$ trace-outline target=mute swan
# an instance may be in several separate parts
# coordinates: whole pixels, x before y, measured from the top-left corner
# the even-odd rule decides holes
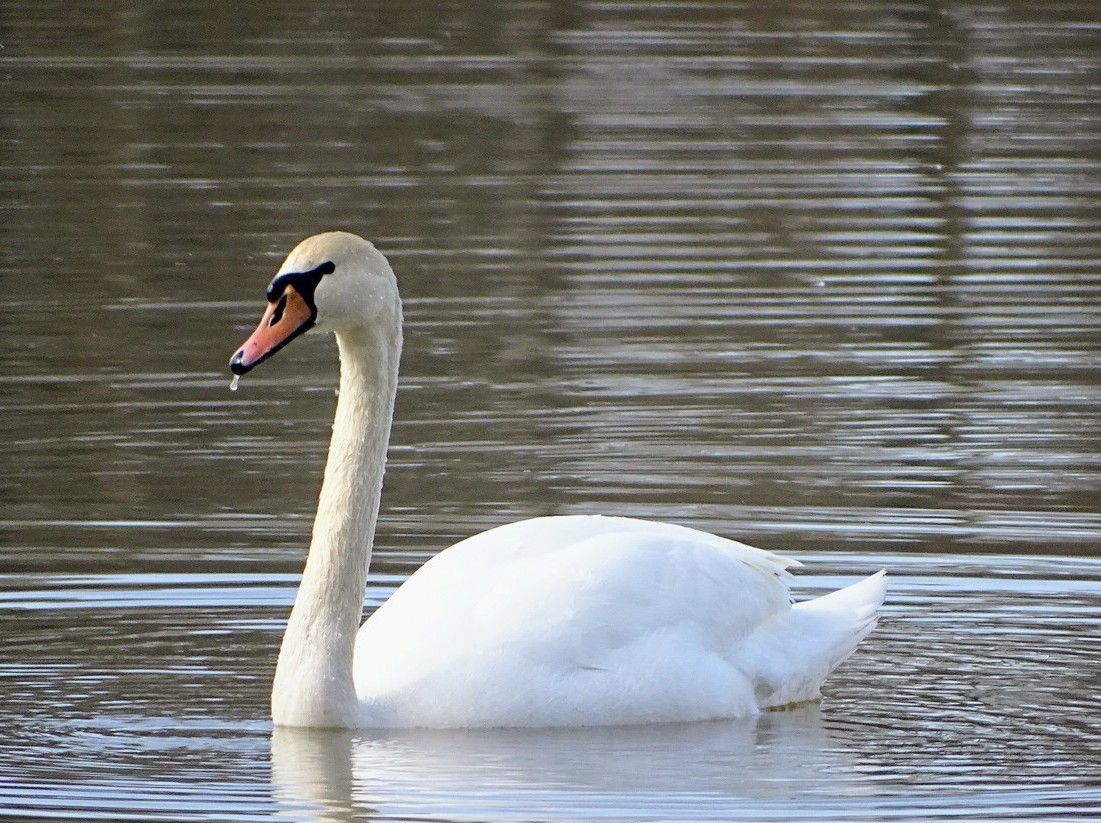
[[[788,589],[790,559],[687,527],[618,517],[556,516],[519,521],[469,537],[428,560],[360,627],[398,376],[402,336],[402,307],[393,270],[374,245],[350,233],[331,232],[307,238],[292,251],[267,289],[267,307],[256,330],[229,361],[233,375],[241,376],[307,330],[331,331],[336,335],[341,365],[339,398],[309,554],[278,658],[272,692],[272,716],[277,725],[355,728],[613,725],[729,718],[818,697],[823,680],[873,628],[885,593],[884,571],[823,597],[792,606]]]

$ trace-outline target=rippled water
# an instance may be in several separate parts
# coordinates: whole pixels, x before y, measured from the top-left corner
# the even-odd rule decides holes
[[[0,615],[0,817],[72,819],[807,820],[1090,818],[1101,804],[1098,632],[1101,610],[1101,97],[1100,18],[1091,3],[749,3],[433,4],[213,7],[184,0],[162,7],[51,10],[40,4],[8,4],[0,31],[0,388]],[[331,419],[337,364],[329,341],[300,341],[228,392],[227,358],[258,318],[267,279],[301,236],[336,226],[371,236],[392,259],[406,298],[406,351],[369,610],[435,551],[461,536],[520,516],[596,511],[675,520],[790,553],[807,563],[797,594],[810,596],[885,566],[893,578],[882,627],[830,681],[823,704],[742,723],[584,731],[272,735],[266,700],[278,642],[303,558]]]

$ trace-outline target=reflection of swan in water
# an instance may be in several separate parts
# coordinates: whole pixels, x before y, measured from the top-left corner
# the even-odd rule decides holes
[[[819,706],[814,705],[744,720],[649,726],[559,729],[419,730],[341,732],[277,727],[272,736],[272,765],[277,799],[283,807],[313,807],[315,821],[361,819],[372,812],[387,818],[508,821],[602,819],[653,819],[682,820],[753,819],[762,804],[804,802],[856,789],[845,776],[851,764],[844,751],[823,729]]]
[[[428,560],[363,626],[359,627],[397,383],[402,311],[394,274],[384,256],[362,238],[337,232],[308,238],[292,251],[268,289],[268,306],[259,327],[230,361],[234,375],[244,374],[310,327],[335,332],[341,359],[340,395],[309,556],[281,649],[272,694],[273,717],[279,725],[334,727],[580,726],[694,720],[751,715],[761,708],[817,698],[824,679],[872,629],[886,589],[882,573],[826,596],[792,606],[787,585],[793,560],[682,526],[620,518],[579,516],[530,519],[475,535]]]

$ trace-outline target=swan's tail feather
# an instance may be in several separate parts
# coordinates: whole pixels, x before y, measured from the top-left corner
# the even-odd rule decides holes
[[[739,652],[740,666],[752,679],[760,708],[768,708],[814,700],[820,697],[820,687],[830,672],[853,653],[859,644],[876,626],[880,607],[886,595],[886,571],[881,571],[852,585],[812,600],[796,604],[789,612],[758,630]]]
[[[841,632],[835,637],[831,669],[851,655],[858,645],[877,625],[880,608],[886,596],[886,569],[847,587],[795,605],[792,610],[834,617],[849,629]]]

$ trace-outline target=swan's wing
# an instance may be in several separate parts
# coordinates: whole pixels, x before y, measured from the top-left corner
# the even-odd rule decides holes
[[[361,697],[423,714],[428,706],[472,712],[469,725],[484,725],[500,714],[504,722],[552,723],[561,717],[597,712],[588,722],[637,722],[641,720],[686,719],[697,704],[701,716],[715,716],[715,700],[733,702],[729,714],[755,710],[751,686],[747,697],[744,675],[729,664],[734,652],[761,624],[790,609],[786,569],[794,563],[767,552],[684,527],[629,519],[579,516],[532,519],[485,532],[453,546],[424,565],[363,625],[356,643],[356,686]],[[511,716],[526,711],[527,719]]]
[[[547,553],[589,539],[611,534],[630,534],[692,542],[712,547],[768,574],[783,575],[787,569],[800,566],[798,561],[706,532],[674,524],[621,517],[576,515],[533,518],[504,525],[472,536],[456,544],[429,562],[434,563],[447,559],[451,562],[466,562],[468,555],[477,555],[496,564],[504,564],[517,557]]]

